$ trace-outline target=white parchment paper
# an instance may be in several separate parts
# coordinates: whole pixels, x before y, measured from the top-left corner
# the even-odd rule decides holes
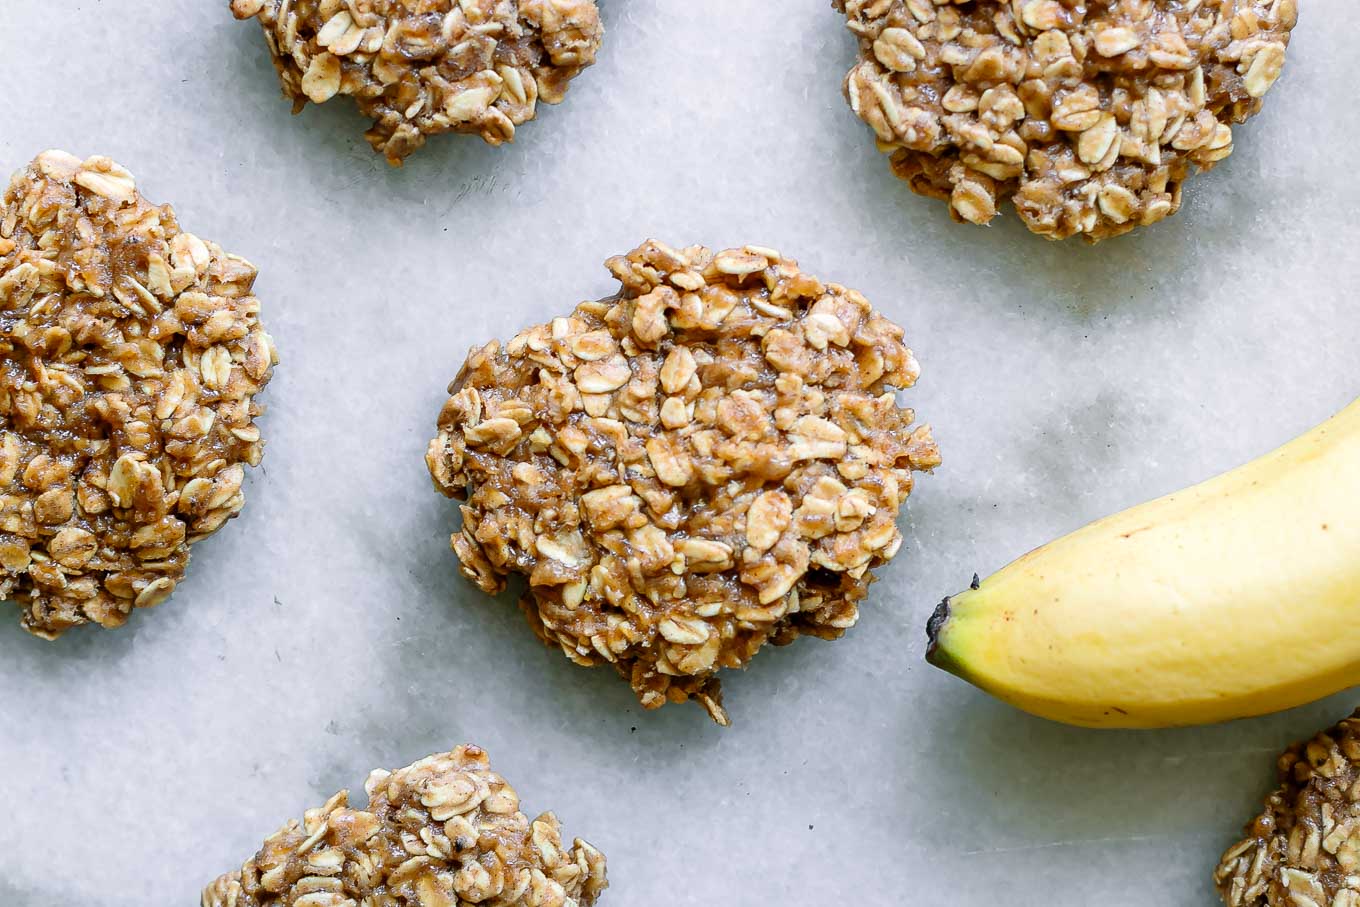
[[[342,100],[290,117],[256,25],[233,22],[225,0],[0,0],[0,171],[17,169],[46,147],[111,156],[132,170],[148,198],[173,203],[184,226],[257,263],[265,318],[284,358],[267,393],[265,464],[248,478],[245,514],[196,550],[189,577],[171,601],[117,632],[75,631],[54,645],[26,636],[12,607],[0,607],[0,906],[23,907],[190,905],[213,876],[242,862],[277,825],[380,766],[394,768],[463,740],[482,744],[533,811],[550,809],[609,855],[612,905],[860,905],[1210,907],[1212,865],[1271,784],[1276,751],[1351,710],[1354,694],[1264,720],[1160,733],[1094,733],[1032,720],[923,664],[924,622],[937,600],[1059,532],[1250,459],[1334,413],[1360,389],[1360,123],[1354,86],[1360,9],[1352,0],[1309,0],[1282,78],[1226,163],[1189,183],[1183,212],[1151,230],[1092,248],[1033,239],[1011,214],[989,229],[961,227],[895,179],[839,93],[855,47],[826,0],[603,0],[608,34],[599,64],[505,149],[462,136],[436,139],[395,172],[362,141],[365,122]],[[937,431],[946,466],[921,480],[902,523],[907,542],[847,639],[767,652],[724,685],[735,727],[720,731],[694,706],[644,713],[612,672],[578,669],[534,640],[509,597],[490,601],[460,579],[447,545],[456,511],[432,490],[421,458],[445,390],[467,348],[614,291],[601,262],[652,235],[673,244],[767,244],[793,255],[819,276],[856,287],[906,328],[925,372],[910,400]]]

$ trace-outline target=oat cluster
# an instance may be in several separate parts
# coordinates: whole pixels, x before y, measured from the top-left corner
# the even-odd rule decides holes
[[[423,145],[428,135],[452,132],[477,134],[494,146],[513,140],[516,127],[534,118],[538,102],[561,103],[571,79],[593,63],[604,32],[594,0],[231,0],[231,9],[238,19],[256,18],[262,26],[285,92],[298,112],[309,101],[320,104],[338,95],[352,95],[362,113],[376,121],[365,137],[394,166]]]
[[[913,486],[913,471],[931,469],[941,461],[928,426],[913,427],[914,413],[898,405],[893,391],[914,385],[920,370],[898,327],[875,312],[860,293],[816,279],[773,250],[751,246],[715,253],[698,246],[677,251],[653,240],[606,264],[623,285],[617,297],[580,304],[572,314],[473,351],[452,385],[426,459],[438,490],[467,502],[453,546],[465,575],[489,594],[499,592],[512,572],[529,579],[522,604],[537,635],[581,665],[612,664],[649,708],[693,698],[726,725],[716,673],[745,665],[765,643],[786,644],[803,634],[834,640],[855,624],[875,567],[888,562],[903,541],[894,520]]]
[[[166,599],[185,574],[191,544],[217,530],[243,507],[243,466],[258,464],[263,452],[254,397],[268,383],[275,358],[272,342],[258,322],[260,303],[250,292],[257,272],[248,262],[179,229],[171,207],[150,205],[138,192],[131,174],[105,157],[80,158],[49,150],[12,178],[0,208],[0,595],[21,605],[25,629],[49,639],[88,621],[110,628],[123,624],[134,607],[150,607]]]
[[[1278,760],[1280,787],[1267,798],[1264,811],[1245,829],[1246,837],[1225,853],[1213,878],[1227,907],[1360,907],[1360,710],[1308,742],[1292,745]]]
[[[997,216],[999,203],[1008,197],[1029,229],[1053,240],[1078,235],[1095,242],[1162,219],[1178,211],[1191,164],[1205,171],[1232,153],[1233,128],[1260,110],[1263,97],[1280,76],[1298,9],[1294,0],[844,0],[832,0],[859,39],[862,59],[845,80],[851,108],[873,129],[895,172],[920,194],[946,200],[956,221],[985,224]]]
[[[489,767],[488,755],[476,746],[462,746],[449,753],[431,756],[397,772],[375,770],[364,785],[370,802],[363,811],[350,807],[346,790],[335,795],[320,808],[306,811],[303,821],[292,820],[266,840],[261,850],[238,871],[223,875],[203,891],[201,907],[571,907],[591,907],[607,886],[605,857],[579,838],[570,848],[564,847],[558,818],[548,812],[530,822],[521,811],[517,792]]]

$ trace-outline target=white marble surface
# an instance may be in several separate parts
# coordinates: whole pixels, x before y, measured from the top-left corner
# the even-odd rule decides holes
[[[603,0],[609,32],[601,60],[512,147],[494,150],[470,138],[439,138],[397,172],[367,149],[359,116],[342,102],[290,117],[255,26],[234,23],[223,0],[0,0],[0,54],[5,74],[0,169],[11,171],[48,146],[112,156],[133,170],[149,198],[174,203],[184,225],[255,261],[267,322],[285,359],[268,392],[266,463],[250,477],[245,514],[196,551],[189,580],[170,602],[117,632],[76,631],[53,646],[21,633],[14,612],[0,609],[0,760],[7,804],[0,826],[0,906],[21,907],[192,905],[203,882],[242,861],[277,824],[379,766],[394,767],[462,740],[483,744],[532,809],[550,808],[610,856],[611,905],[799,904],[1210,907],[1212,863],[1271,783],[1275,751],[1351,708],[1354,694],[1268,719],[1161,733],[1098,733],[1065,728],[1014,712],[922,662],[923,624],[937,599],[1057,533],[1250,458],[1329,415],[1353,397],[1360,336],[1360,147],[1353,81],[1360,10],[1351,0],[1308,0],[1282,80],[1225,165],[1191,182],[1183,212],[1149,231],[1094,248],[1032,239],[1012,216],[989,230],[960,227],[894,179],[839,95],[854,47],[826,0]],[[467,347],[613,290],[600,262],[651,235],[676,244],[758,242],[788,251],[821,276],[855,286],[907,327],[925,374],[911,400],[937,431],[947,465],[920,483],[903,522],[908,541],[848,639],[769,652],[725,684],[735,727],[720,731],[692,706],[644,714],[612,673],[579,669],[537,644],[509,600],[489,601],[459,579],[447,543],[455,511],[432,491],[421,459],[444,389]]]

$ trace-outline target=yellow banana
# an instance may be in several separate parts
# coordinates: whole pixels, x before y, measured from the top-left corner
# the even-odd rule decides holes
[[[1066,723],[1094,727],[1154,727],[1208,723],[1272,712],[1310,702],[1360,682],[1360,404],[1359,400],[1326,423],[1260,459],[1204,483],[1102,520],[1026,555],[968,591],[944,601],[930,621],[928,660],[1027,712]]]

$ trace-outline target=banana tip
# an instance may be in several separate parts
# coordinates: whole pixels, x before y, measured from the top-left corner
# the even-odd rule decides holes
[[[927,624],[928,647],[926,653],[926,658],[929,663],[938,665],[936,657],[937,653],[940,633],[950,616],[950,606],[951,598],[946,596],[935,609]]]
[[[952,615],[953,596],[947,596],[937,605],[927,623],[926,627],[928,643],[925,658],[932,665],[962,677],[964,672],[956,663],[952,655],[941,646],[941,636]],[[979,577],[975,572],[969,586],[970,591],[977,591],[981,585]]]

